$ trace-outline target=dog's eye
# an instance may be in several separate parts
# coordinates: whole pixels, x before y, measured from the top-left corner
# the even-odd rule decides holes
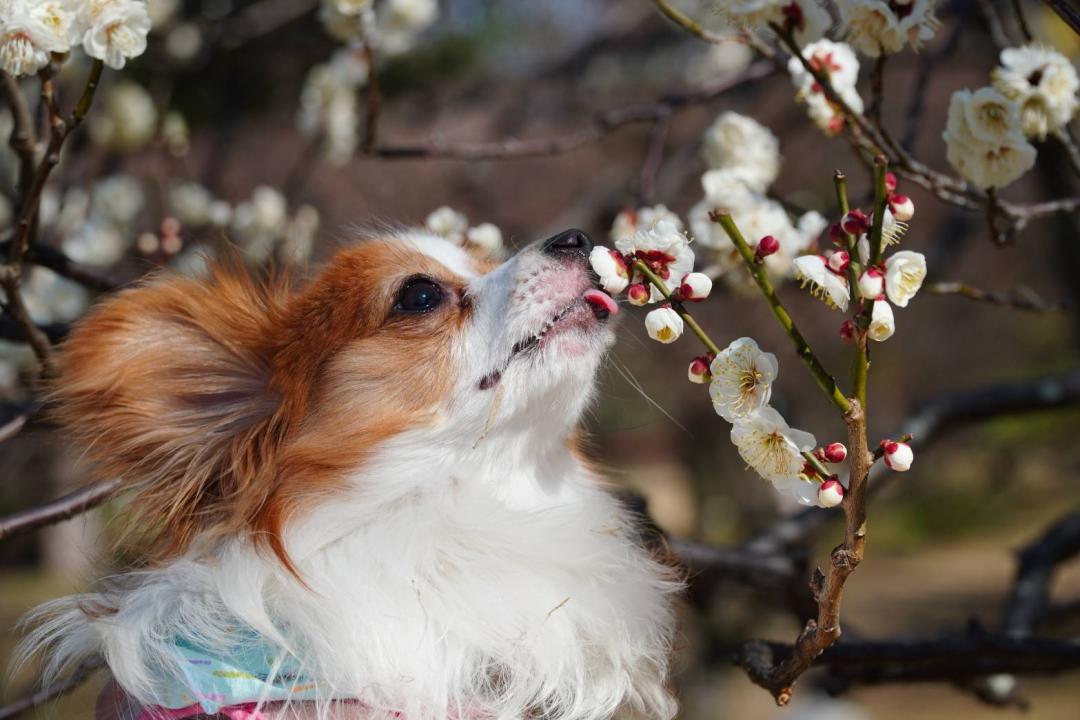
[[[436,309],[443,301],[443,292],[440,286],[430,279],[421,277],[409,280],[400,291],[395,307],[396,311],[410,313],[423,313]]]

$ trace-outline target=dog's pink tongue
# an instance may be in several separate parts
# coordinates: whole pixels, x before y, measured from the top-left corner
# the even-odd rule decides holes
[[[619,309],[614,299],[604,292],[597,289],[589,289],[584,292],[583,298],[586,302],[595,307],[604,310],[610,314],[616,314]]]

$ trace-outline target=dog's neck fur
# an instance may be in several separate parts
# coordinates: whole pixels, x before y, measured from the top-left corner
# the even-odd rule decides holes
[[[100,594],[60,601],[45,611],[51,617],[38,632],[37,642],[58,641],[56,662],[102,651],[119,683],[143,704],[154,704],[173,638],[187,638],[211,652],[228,654],[236,626],[248,626],[325,687],[327,696],[360,698],[373,707],[400,711],[406,718],[521,717],[531,713],[563,718],[601,718],[630,707],[650,717],[671,717],[675,704],[663,686],[674,621],[668,595],[677,587],[637,545],[624,513],[564,442],[528,442],[537,438],[503,436],[515,430],[510,424],[458,455],[427,433],[404,434],[390,441],[350,483],[352,494],[332,499],[292,524],[287,544],[301,578],[248,542],[235,540],[213,547],[199,547],[166,566],[129,576]],[[82,611],[87,605],[115,607],[117,612],[88,622]]]

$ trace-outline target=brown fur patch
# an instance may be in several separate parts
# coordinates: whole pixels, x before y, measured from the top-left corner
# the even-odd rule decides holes
[[[74,431],[103,477],[121,477],[135,492],[130,525],[149,532],[157,560],[188,549],[195,538],[253,533],[291,567],[282,540],[284,522],[334,491],[380,442],[406,429],[436,421],[452,382],[450,356],[453,336],[469,313],[468,304],[460,302],[463,280],[426,255],[392,239],[366,242],[338,253],[313,283],[294,294],[285,279],[258,280],[234,263],[214,265],[207,280],[163,276],[109,298],[82,321],[63,346],[51,394],[56,419]],[[397,291],[406,279],[421,273],[442,283],[447,301],[431,313],[405,316],[393,311]]]

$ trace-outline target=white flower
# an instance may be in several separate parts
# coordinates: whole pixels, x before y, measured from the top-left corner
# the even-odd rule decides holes
[[[272,187],[264,185],[256,187],[253,192],[251,202],[254,209],[254,220],[258,228],[270,232],[277,232],[283,230],[286,222],[288,209],[286,199],[280,191]]]
[[[98,113],[91,116],[89,129],[91,137],[98,144],[122,151],[129,151],[141,148],[153,139],[158,127],[158,112],[153,99],[148,91],[139,84],[129,81],[121,81],[110,86],[102,99]]]
[[[842,502],[844,495],[844,489],[842,484],[837,479],[828,479],[822,483],[818,490],[818,498],[819,504],[823,507],[834,507],[838,505]]]
[[[119,173],[98,181],[93,188],[91,209],[94,215],[108,222],[123,227],[131,224],[145,205],[145,197],[142,187],[137,179],[130,174]]]
[[[123,258],[130,244],[131,236],[120,232],[117,227],[103,218],[92,218],[77,227],[63,239],[62,248],[65,254],[75,262],[101,267],[110,267]]]
[[[606,247],[600,246],[595,246],[590,253],[590,265],[599,277],[601,288],[610,294],[615,295],[623,291],[629,283],[629,271],[624,258],[618,253]]]
[[[378,4],[377,12],[380,48],[385,53],[391,55],[399,54],[412,49],[419,34],[435,22],[439,13],[439,6],[437,0],[385,0]]]
[[[790,428],[782,416],[773,408],[766,406],[752,414],[735,422],[731,431],[731,439],[737,448],[742,459],[762,477],[775,483],[781,483],[798,479],[806,463],[801,452],[812,450],[816,444],[815,436],[806,432]]]
[[[870,300],[875,300],[883,295],[885,287],[884,280],[884,274],[878,267],[869,267],[858,277],[858,287],[860,297]],[[863,262],[867,261],[863,258]]]
[[[433,233],[461,245],[464,241],[466,232],[468,228],[468,220],[465,215],[454,210],[448,206],[442,206],[429,214],[425,222],[426,228]]]
[[[483,223],[474,227],[469,228],[466,233],[466,242],[481,258],[495,258],[501,254],[503,247],[503,236],[501,230],[495,225],[491,223]]]
[[[775,355],[761,351],[754,339],[745,337],[734,341],[713,360],[709,368],[712,375],[709,390],[715,411],[729,423],[746,417],[769,404],[773,385],[778,373],[778,364]]]
[[[661,343],[668,344],[675,342],[682,334],[684,327],[684,321],[675,310],[669,307],[662,307],[650,311],[645,317],[645,326],[649,337]]]
[[[904,2],[877,0],[837,0],[845,32],[845,38],[860,51],[871,57],[900,52],[906,44],[917,50],[926,42],[931,39],[940,23],[934,14],[936,0],[908,0]]]
[[[617,240],[615,244],[617,250],[624,255],[642,260],[663,282],[669,292],[673,292],[682,278],[693,270],[694,254],[690,248],[688,238],[677,226],[667,220],[662,220],[652,227],[640,229],[628,238]],[[651,298],[654,303],[663,299],[663,295],[658,288],[651,286]],[[642,281],[635,277],[634,282]]]
[[[899,251],[890,256],[885,262],[885,291],[890,301],[899,307],[906,307],[911,300],[921,287],[927,271],[925,256],[921,253],[910,251]]]
[[[894,314],[892,309],[888,302],[883,300],[876,300],[873,305],[870,324],[868,328],[868,335],[872,340],[880,342],[888,339],[894,334],[895,330]]]
[[[855,113],[862,113],[864,106],[856,87],[859,65],[854,53],[848,45],[822,39],[803,48],[803,56],[814,69],[826,75],[831,86],[844,103]],[[798,59],[793,57],[789,61],[788,69],[797,88],[797,100],[805,103],[811,120],[826,134],[837,135],[844,127],[844,116],[840,107],[827,98],[823,89]]]
[[[711,292],[713,284],[711,279],[706,275],[702,273],[694,272],[686,275],[682,280],[679,287],[684,299],[689,300],[698,301],[706,299]]]
[[[62,53],[70,49],[69,35],[73,19],[72,15],[60,2],[32,2],[28,0],[8,0],[0,5],[0,69],[15,77],[33,74],[47,65],[53,52]]]
[[[685,230],[680,218],[663,205],[659,205],[642,207],[637,209],[624,209],[617,214],[614,220],[610,235],[612,241],[627,240],[638,230],[653,228],[662,221],[667,222],[674,226],[680,231]]]
[[[982,189],[1004,187],[1017,179],[1034,165],[1036,157],[1035,148],[1025,140],[1019,125],[1019,114],[1015,105],[992,89],[986,88],[976,93],[966,90],[957,91],[951,96],[946,127],[942,137],[946,143],[946,157],[961,176]],[[1007,125],[1012,129],[999,136],[995,133]]]
[[[780,169],[779,141],[769,129],[749,117],[729,111],[720,115],[706,131],[704,140],[703,153],[706,161],[711,168],[739,167],[749,187],[761,193],[776,180]]]
[[[796,277],[802,281],[804,285],[809,284],[812,294],[820,298],[829,306],[843,311],[847,309],[849,298],[848,284],[846,278],[830,270],[824,257],[817,255],[805,255],[794,259]]]
[[[369,70],[367,61],[362,51],[354,48],[344,48],[338,50],[328,63],[315,65],[309,70],[301,93],[299,110],[297,116],[297,126],[306,137],[320,139],[324,158],[332,164],[342,167],[352,159],[359,141],[358,131],[360,120],[358,109],[358,89],[367,83]]]
[[[1023,130],[1026,136],[1042,139],[1049,133],[1062,127],[1071,120],[1076,111],[1078,103],[1077,94],[1080,84],[1075,68],[1069,60],[1056,51],[1036,44],[1002,50],[1000,57],[1001,65],[992,72],[993,87],[1019,105]]]
[[[196,182],[188,182],[173,187],[168,194],[168,202],[172,214],[180,220],[182,224],[198,228],[207,225],[210,221],[210,210],[214,199],[208,189]]]
[[[152,25],[145,3],[140,0],[86,0],[77,23],[77,31],[84,50],[90,57],[102,60],[111,69],[122,69],[128,60],[144,53],[147,45],[147,37]]]
[[[793,32],[796,42],[801,45],[816,40],[821,37],[831,24],[831,19],[828,13],[817,0],[719,0],[715,5],[720,14],[731,24],[746,30],[758,30],[770,24],[777,24]]]

